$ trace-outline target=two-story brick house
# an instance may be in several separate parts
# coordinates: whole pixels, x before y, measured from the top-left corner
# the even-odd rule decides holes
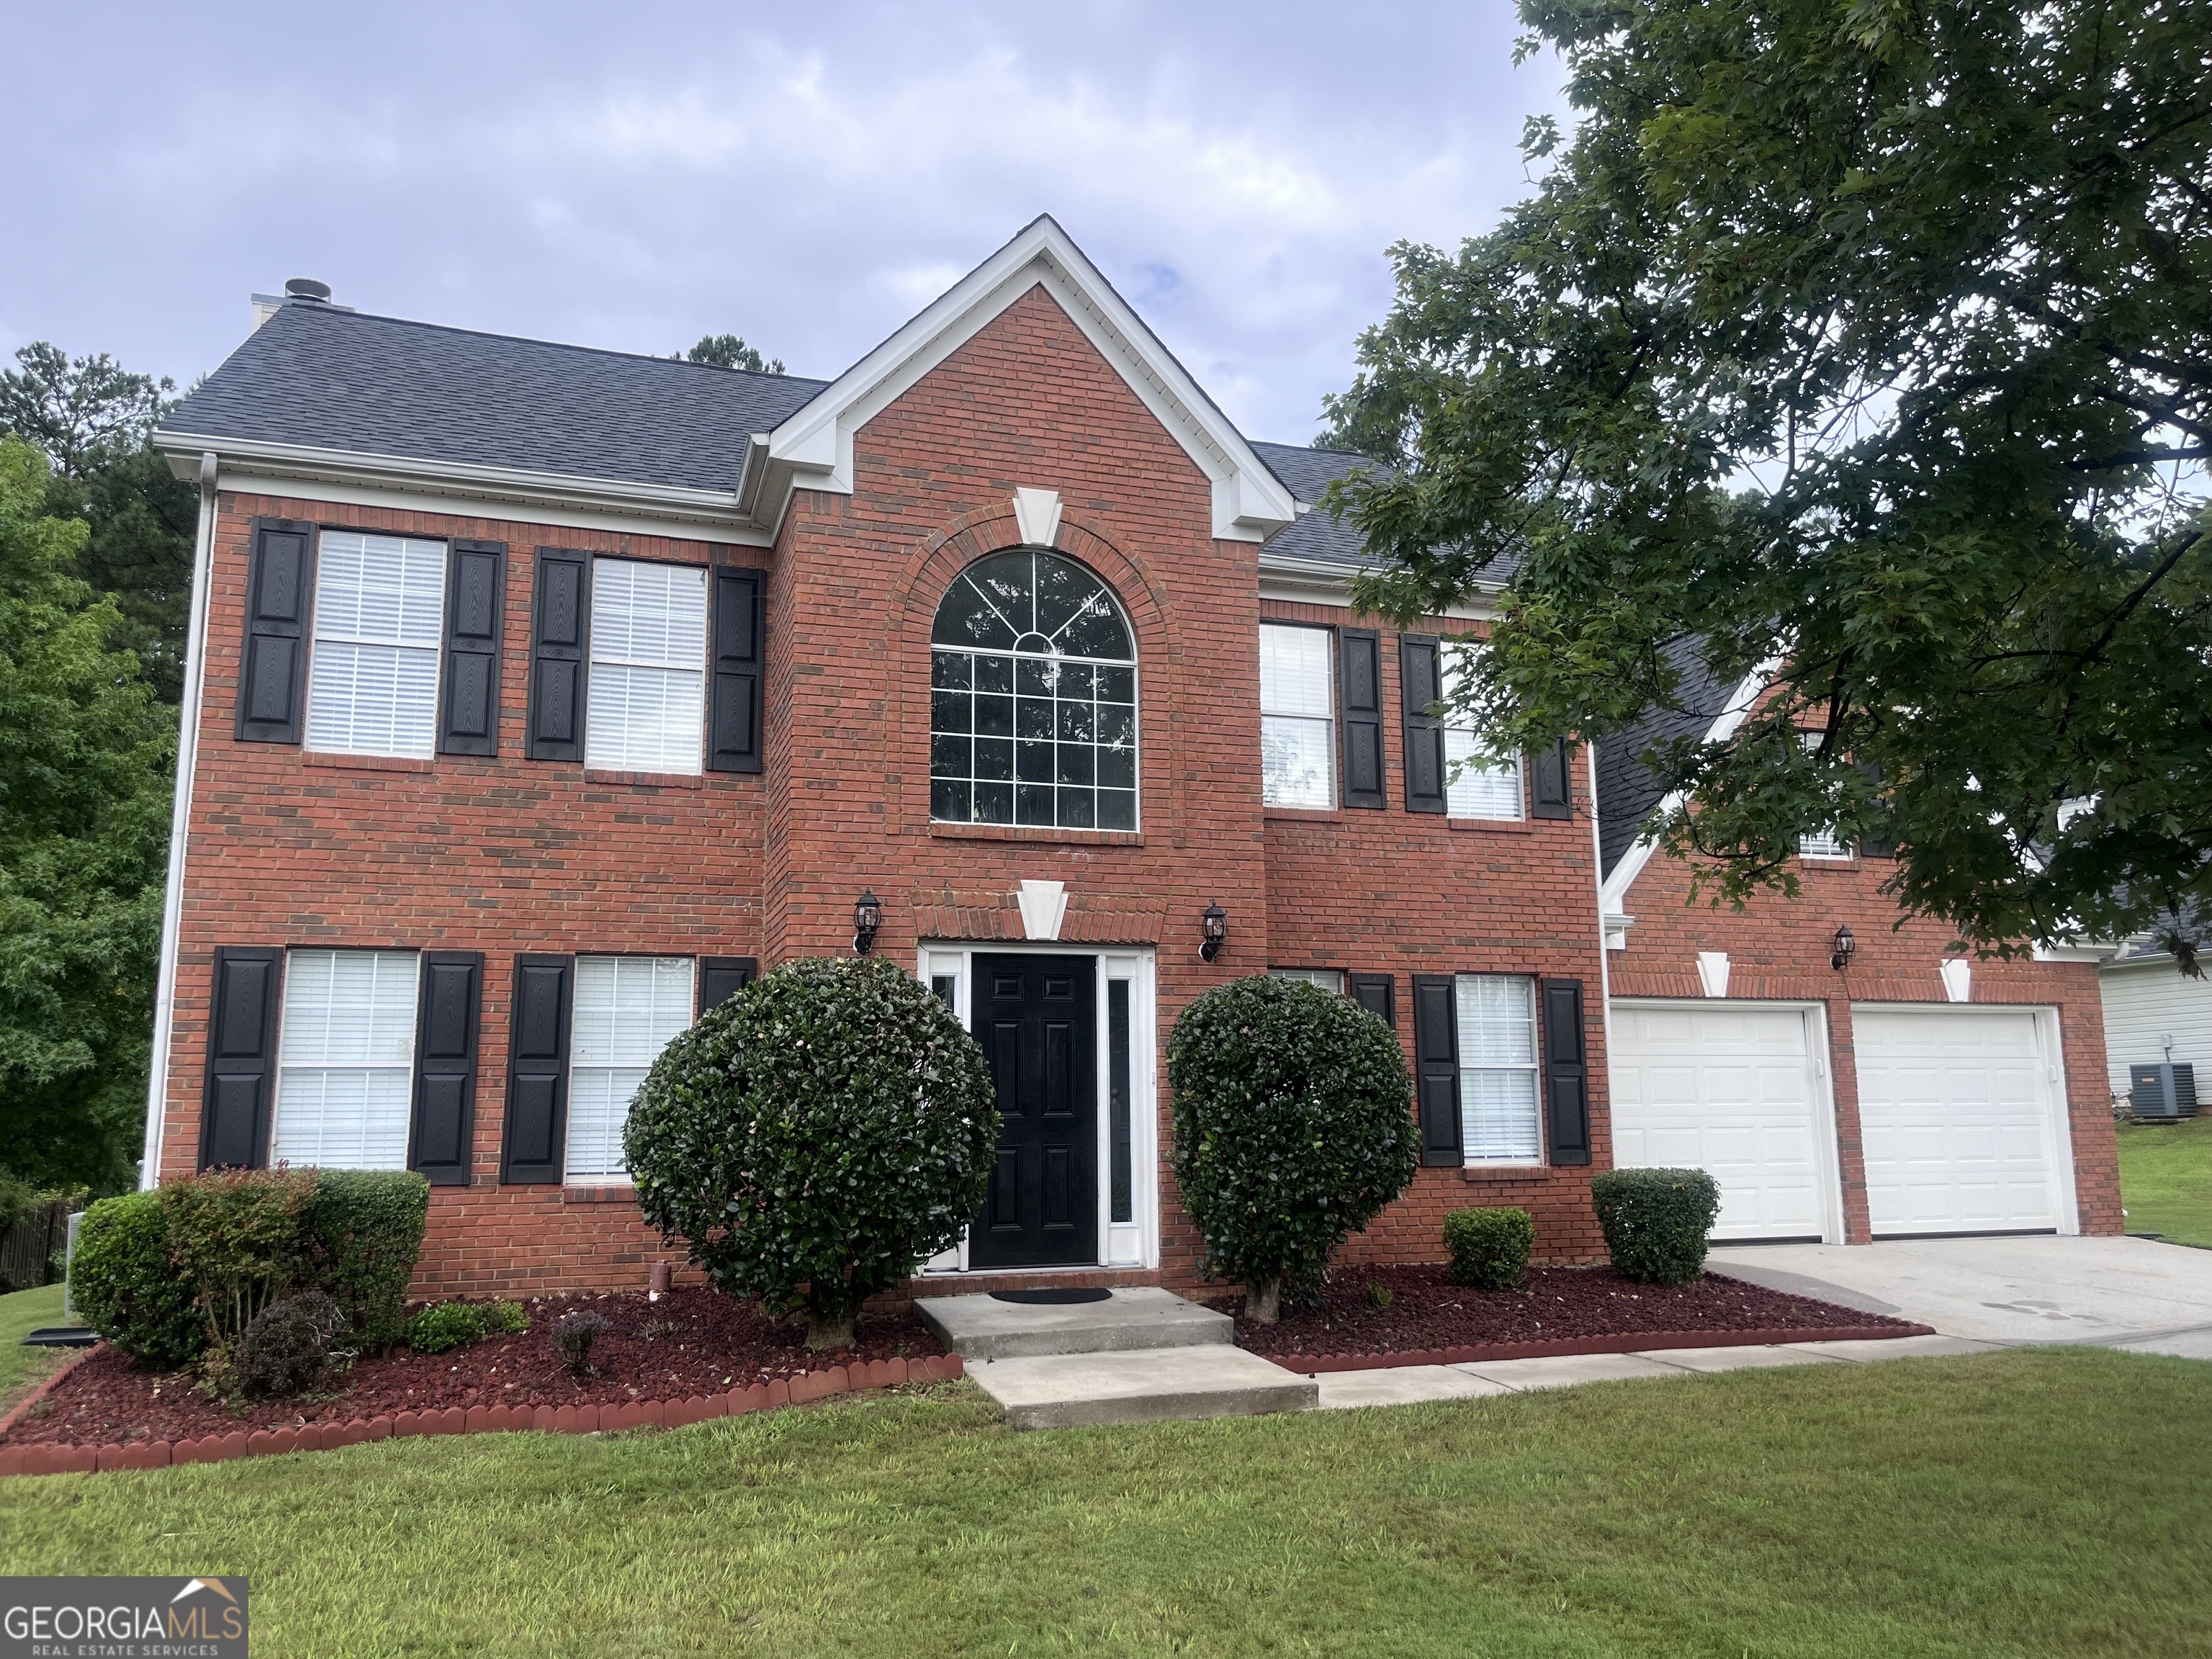
[[[1427,714],[1480,609],[1404,635],[1347,610],[1357,538],[1308,507],[1351,458],[1245,440],[1054,222],[1040,219],[848,371],[829,383],[489,336],[352,313],[310,291],[278,304],[155,438],[203,494],[183,752],[163,945],[144,1178],[264,1162],[421,1169],[434,1184],[422,1287],[471,1292],[629,1285],[653,1251],[623,1175],[619,1129],[632,1091],[669,1037],[765,965],[866,946],[912,967],[977,1031],[1000,1075],[1006,1121],[998,1180],[965,1240],[927,1270],[967,1289],[1036,1273],[1189,1285],[1200,1252],[1165,1165],[1164,1038],[1182,1006],[1212,983],[1264,969],[1313,976],[1392,1021],[1418,1073],[1425,1164],[1413,1189],[1349,1248],[1353,1259],[1436,1260],[1442,1211],[1470,1202],[1527,1205],[1547,1258],[1595,1256],[1587,1176],[1610,1163],[1600,830],[1586,752],[1563,747],[1512,772],[1453,772],[1474,739]]]

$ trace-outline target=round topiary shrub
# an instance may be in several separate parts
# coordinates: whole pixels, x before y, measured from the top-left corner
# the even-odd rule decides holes
[[[1450,1259],[1447,1274],[1451,1282],[1482,1290],[1501,1291],[1516,1289],[1524,1281],[1534,1241],[1534,1219],[1527,1210],[1516,1207],[1478,1208],[1448,1211],[1444,1219],[1443,1239]]]
[[[1335,1247],[1405,1190],[1418,1168],[1418,1133],[1411,1111],[1411,1085],[1397,1038],[1385,1024],[1350,1001],[1301,981],[1252,976],[1217,987],[1193,1000],[1179,1016],[1168,1045],[1175,1143],[1173,1166],[1184,1206],[1206,1241],[1206,1271],[1246,1284],[1248,1316],[1261,1323],[1277,1318],[1283,1285],[1319,1278]]]
[[[849,1347],[855,1316],[866,1297],[902,1281],[926,1257],[952,1244],[984,1200],[1000,1133],[994,1084],[981,1048],[930,990],[886,960],[866,957],[788,961],[718,1006],[665,1048],[635,1098],[624,1134],[629,1164],[645,1218],[726,1292],[760,1299],[773,1312],[805,1311],[811,1347]]]
[[[1696,1169],[1639,1169],[1605,1170],[1593,1176],[1589,1189],[1613,1268],[1630,1279],[1664,1285],[1685,1284],[1703,1273],[1710,1231],[1721,1205],[1717,1181],[1708,1172]]]
[[[102,1337],[141,1363],[163,1370],[179,1369],[197,1358],[204,1349],[206,1327],[195,1301],[194,1286],[172,1269],[163,1205],[159,1192],[145,1191],[106,1199],[91,1206],[82,1220],[70,1269],[70,1295],[73,1308]]]

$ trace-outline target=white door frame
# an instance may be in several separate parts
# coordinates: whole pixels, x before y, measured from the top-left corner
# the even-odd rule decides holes
[[[1102,1267],[1152,1269],[1159,1264],[1158,1121],[1154,947],[1107,946],[1042,941],[922,941],[918,949],[915,971],[925,985],[950,977],[953,1010],[964,1029],[970,1029],[972,963],[977,955],[1045,955],[1088,957],[1097,963],[1094,986],[1097,1040],[1094,1048],[1097,1239],[1095,1262],[1060,1267],[974,1269],[983,1273],[1097,1273]],[[1115,981],[1129,983],[1131,1158],[1132,1219],[1123,1224],[1111,1221],[1111,1073],[1107,986]],[[957,1245],[927,1261],[922,1271],[930,1276],[969,1273],[966,1232]]]
[[[2025,1014],[2030,1016],[2035,1035],[2045,1118],[2046,1150],[2051,1160],[2056,1188],[2057,1235],[2075,1236],[2081,1231],[2060,1012],[2054,1006],[1991,1003],[1982,1004],[1855,1002],[1851,1005],[1855,1033],[1861,1012],[1913,1016]],[[1863,1120],[1863,1091],[1860,1091]]]
[[[1821,1238],[1826,1244],[1845,1243],[1838,1133],[1826,1003],[1819,1001],[1758,999],[1667,998],[1623,996],[1608,1000],[1616,1001],[1635,1006],[1704,1012],[1732,1007],[1797,1012],[1802,1019],[1808,1063],[1813,1069],[1814,1142],[1820,1197]],[[1608,1074],[1607,1109],[1611,1113],[1615,1095]],[[1615,1048],[1608,1048],[1608,1072]]]

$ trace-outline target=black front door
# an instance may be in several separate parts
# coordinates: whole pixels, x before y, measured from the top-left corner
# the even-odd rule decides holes
[[[1097,1261],[1095,960],[1087,957],[980,955],[972,959],[971,1029],[986,1050],[994,1072],[1002,1124],[995,1171],[984,1207],[970,1230],[969,1258],[972,1268],[1089,1264]]]

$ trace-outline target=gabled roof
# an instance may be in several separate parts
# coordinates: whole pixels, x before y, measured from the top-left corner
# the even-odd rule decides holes
[[[1203,390],[1049,216],[1042,216],[768,434],[757,520],[773,521],[793,487],[849,493],[853,487],[854,435],[865,423],[1034,287],[1045,288],[1213,483],[1212,534],[1225,539],[1261,541],[1291,525],[1297,516],[1295,498]]]
[[[1620,896],[1649,856],[1650,844],[1638,833],[1644,820],[1666,798],[1663,787],[1638,757],[1648,749],[1685,734],[1703,734],[1708,740],[1719,741],[1740,722],[1765,675],[1738,683],[1717,679],[1704,660],[1700,637],[1678,639],[1663,653],[1678,672],[1680,709],[1652,708],[1633,726],[1596,744],[1596,787],[1601,878],[1613,896]]]
[[[411,463],[717,495],[734,501],[750,440],[818,395],[824,382],[454,329],[295,301],[282,306],[162,422],[155,444],[170,453],[262,452],[301,462],[308,452],[374,470],[410,471]]]

